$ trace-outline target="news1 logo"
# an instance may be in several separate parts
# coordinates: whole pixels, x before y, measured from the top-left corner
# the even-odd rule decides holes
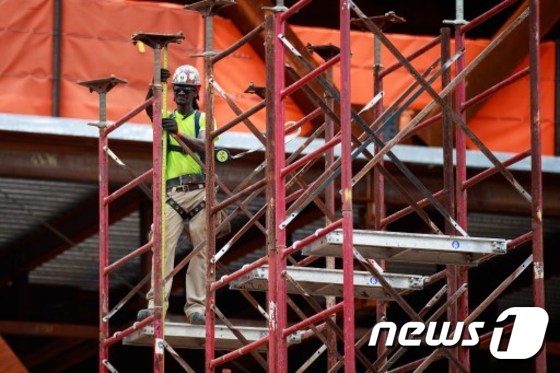
[[[506,350],[499,350],[503,335],[503,327],[497,327],[493,329],[490,345],[490,352],[496,359],[528,359],[537,354],[543,344],[549,319],[548,313],[544,309],[537,307],[512,307],[502,312],[495,322],[502,322],[511,316],[515,317],[514,323]],[[451,322],[431,322],[426,325],[421,322],[410,321],[404,324],[399,331],[397,341],[402,346],[420,346],[423,338],[427,346],[440,347],[451,347],[459,345],[466,347],[478,345],[480,340],[478,330],[484,328],[484,322],[480,321],[470,323],[466,328],[468,338],[462,339],[463,334],[464,322],[457,322],[455,331],[450,335],[452,327]],[[394,345],[397,329],[396,323],[387,321],[376,323],[372,331],[368,345],[376,346],[381,330],[387,329],[387,336],[385,345],[389,347]]]

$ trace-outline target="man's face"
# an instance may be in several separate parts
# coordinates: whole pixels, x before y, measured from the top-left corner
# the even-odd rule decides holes
[[[174,101],[179,105],[183,105],[187,104],[195,99],[198,93],[196,87],[185,85],[173,84],[174,97]]]

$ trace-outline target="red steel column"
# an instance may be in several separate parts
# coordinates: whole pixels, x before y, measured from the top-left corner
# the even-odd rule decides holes
[[[327,362],[327,368],[329,370],[337,364],[337,357],[334,352],[337,346],[337,336],[332,328],[328,328],[326,333],[328,345]],[[335,211],[335,185],[332,181],[325,189],[325,205],[328,210],[334,213]],[[334,121],[329,115],[325,114],[324,118],[325,132],[325,142],[331,141],[334,137]],[[334,163],[334,149],[328,149],[325,154],[325,171]],[[336,257],[326,257],[326,269],[336,269]],[[332,296],[327,296],[325,300],[326,309],[332,307],[336,304],[336,297]],[[334,98],[328,93],[326,93],[326,103],[331,110],[334,110]],[[327,72],[327,79],[330,84],[333,84],[333,72],[331,68]],[[327,226],[333,222],[327,216],[325,219],[325,226]],[[336,324],[336,314],[330,317]]]
[[[540,39],[539,16],[539,0],[530,0],[530,7],[529,31],[530,63],[530,106],[531,128],[531,184],[532,206],[532,223],[533,237],[532,241],[533,263],[533,302],[536,307],[545,308],[544,275],[542,202],[542,166],[540,97],[540,68],[539,43]],[[535,371],[541,373],[547,372],[546,351],[546,343],[535,358]]]
[[[445,207],[452,218],[456,218],[455,201],[453,154],[453,137],[454,131],[450,112],[443,110],[442,117],[443,149],[443,185],[445,196]],[[459,286],[457,282],[458,276],[459,266],[453,265],[446,265],[447,289],[447,294],[448,298],[454,295]],[[446,64],[451,55],[451,37],[449,28],[441,28],[441,64]],[[447,309],[447,319],[454,324],[458,321],[457,307],[457,303],[450,303]],[[442,89],[448,86],[451,80],[451,71],[447,70],[441,74]],[[445,233],[449,235],[458,234],[448,221],[445,225]],[[460,347],[456,347],[449,351],[458,358],[459,350]],[[452,103],[452,97],[448,94],[444,99],[451,107]],[[458,372],[457,368],[450,364],[449,372]]]
[[[206,87],[205,100],[206,126],[205,137],[206,208],[206,223],[207,227],[206,244],[207,255],[206,294],[206,339],[205,344],[206,368],[206,372],[213,372],[216,370],[210,365],[215,356],[215,313],[212,311],[216,301],[216,293],[211,290],[211,285],[215,280],[216,270],[216,265],[212,260],[216,251],[216,245],[215,234],[216,230],[215,219],[216,214],[211,213],[215,204],[215,171],[214,142],[212,137],[212,133],[214,129],[214,101],[213,86],[209,81],[214,78],[214,72],[211,53],[213,49],[213,14],[208,14],[204,16],[205,30],[205,51],[207,54],[205,58]]]
[[[463,185],[467,178],[466,171],[466,137],[463,131],[456,129],[456,179],[455,183],[457,223],[466,231],[467,229],[467,192]],[[464,80],[457,84],[456,93],[456,107],[464,123],[466,123],[466,113],[460,110],[466,100],[466,85]],[[468,289],[459,298],[457,304],[457,320],[464,320],[468,315]],[[465,42],[465,36],[462,30],[462,25],[457,24],[455,30],[455,54],[464,48]],[[468,348],[459,347],[458,358],[465,368],[470,372],[470,352]],[[457,268],[456,288],[460,287],[464,283],[468,283],[468,271],[465,266]],[[458,75],[465,69],[466,61],[464,53],[457,61],[456,68],[456,74]],[[450,368],[455,367],[450,362]]]
[[[353,239],[352,180],[352,159],[351,154],[352,150],[351,135],[351,104],[350,97],[351,93],[350,68],[350,2],[346,0],[340,0],[340,52],[341,56],[340,79],[340,99],[341,143],[342,173],[341,177],[342,197],[343,261],[343,298],[344,354],[345,372],[350,373],[355,372],[354,323],[354,315]]]
[[[279,223],[285,220],[286,209],[285,186],[281,171],[285,166],[284,126],[284,110],[281,96],[281,92],[284,87],[284,51],[283,46],[277,35],[284,34],[284,22],[281,18],[283,7],[277,7],[266,15],[266,36],[267,96],[268,100],[267,111],[267,167],[266,171],[267,185],[267,200],[268,204],[267,215],[267,247],[269,266],[268,319],[269,336],[269,372],[287,372],[287,344],[282,332],[287,326],[286,281],[281,275],[286,266],[286,262],[282,255],[282,250],[286,248],[286,231],[279,228]]]
[[[154,372],[161,373],[164,371],[164,348],[163,344],[164,328],[163,296],[162,269],[162,213],[163,209],[162,196],[162,182],[163,178],[162,171],[162,130],[161,126],[162,114],[162,91],[160,70],[161,66],[161,46],[157,45],[154,49],[154,70],[153,74],[154,78],[153,91],[154,98],[153,109],[153,151],[152,155],[153,161],[153,264],[153,269],[154,315],[155,317],[153,325],[154,329]]]
[[[374,230],[386,229],[382,227],[382,222],[386,214],[386,210],[384,194],[384,177],[380,170],[380,166],[383,166],[383,160],[380,160],[378,165],[373,168],[373,182],[374,220]],[[373,91],[374,97],[383,91],[383,77],[381,73],[383,69],[381,51],[381,43],[377,36],[374,35],[374,64],[373,68],[374,80],[374,89]],[[379,300],[376,303],[376,319],[378,322],[386,319],[388,302]],[[385,345],[387,335],[387,331],[383,331],[379,334],[377,350],[377,356],[383,355],[387,348]],[[383,100],[382,97],[373,109],[374,113],[374,120],[377,120],[381,115],[383,111]],[[378,261],[382,268],[386,268],[386,261]],[[379,146],[375,145],[375,151],[379,151]],[[379,364],[384,365],[387,359],[385,359]]]
[[[109,292],[108,275],[105,274],[105,269],[109,263],[109,236],[109,213],[108,204],[105,203],[105,199],[108,195],[109,191],[108,184],[108,161],[107,156],[104,150],[108,145],[108,140],[104,128],[100,128],[99,133],[98,152],[99,174],[99,306],[99,322],[100,328],[99,351],[99,373],[108,371],[103,362],[109,359],[109,355],[108,346],[105,346],[104,342],[108,337],[109,329],[108,322],[103,319],[108,314]]]

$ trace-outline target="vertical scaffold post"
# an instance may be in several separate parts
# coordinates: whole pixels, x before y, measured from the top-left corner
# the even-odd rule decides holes
[[[340,98],[341,146],[342,172],[341,177],[342,218],[343,240],[343,296],[344,354],[345,372],[355,372],[354,323],[354,308],[353,229],[352,184],[352,158],[351,105],[350,58],[351,54],[350,41],[350,0],[340,0],[340,50],[341,54],[340,69]]]
[[[109,328],[109,324],[105,317],[109,311],[109,289],[108,274],[105,273],[105,268],[109,263],[109,206],[106,200],[109,194],[108,169],[108,160],[105,150],[108,146],[108,138],[105,129],[107,127],[106,114],[106,95],[115,85],[127,83],[125,81],[112,76],[108,78],[85,81],[80,81],[77,83],[88,88],[90,92],[97,92],[99,95],[99,122],[90,124],[99,128],[98,154],[99,174],[99,306],[99,324],[100,330],[99,339],[99,372],[106,372],[107,369],[104,363],[108,361],[109,357],[109,347],[103,342],[108,338]]]
[[[197,11],[204,17],[204,51],[202,55],[197,55],[204,57],[205,89],[205,106],[206,122],[208,127],[205,132],[205,161],[206,193],[205,197],[206,205],[206,250],[207,262],[206,285],[206,315],[205,366],[206,372],[215,372],[215,366],[211,363],[215,357],[215,315],[213,311],[216,304],[216,295],[212,288],[212,284],[215,280],[216,274],[216,263],[212,259],[216,252],[216,215],[213,211],[216,204],[216,196],[214,187],[216,183],[215,166],[214,148],[214,142],[215,138],[213,134],[215,121],[214,114],[214,66],[213,57],[218,54],[213,50],[213,42],[214,16],[223,8],[234,4],[234,0],[204,0],[190,5],[186,5],[185,9]]]
[[[456,172],[455,176],[456,222],[467,232],[467,190],[463,186],[467,178],[466,151],[466,136],[463,130],[457,130],[455,135],[456,145]],[[456,18],[454,22],[455,28],[455,53],[457,53],[465,47],[465,34],[463,30],[464,23],[463,4],[463,0],[456,0]],[[463,284],[468,282],[468,269],[464,267],[459,267],[450,271],[452,272],[448,278],[448,297]],[[457,305],[450,307],[451,316],[456,317],[450,321],[463,321],[469,314],[468,305],[468,291],[465,291],[458,300]],[[466,112],[462,110],[466,97],[466,84],[464,79],[458,83],[456,88],[455,105],[457,113],[463,122],[466,123]],[[470,370],[470,351],[466,348],[458,347],[457,358],[468,371]],[[456,70],[456,75],[460,74],[466,69],[466,58],[464,53],[457,59]],[[457,371],[456,366],[450,365],[450,371]]]
[[[443,110],[442,116],[443,150],[443,188],[445,195],[445,207],[451,216],[456,217],[455,204],[454,199],[455,193],[453,179],[454,181],[453,150],[453,123],[451,117],[451,113],[447,110]],[[458,267],[455,265],[447,265],[446,270],[447,292],[448,298],[452,297],[460,286],[457,281]],[[441,65],[446,64],[449,59],[451,54],[450,45],[450,28],[441,28]],[[457,307],[457,303],[452,303],[448,306],[447,313],[447,319],[454,324],[458,321]],[[449,70],[445,70],[441,76],[442,88],[445,88],[451,82],[451,74]],[[445,228],[445,233],[449,235],[454,235],[457,233],[450,223],[446,221]],[[444,99],[451,108],[452,100],[451,96],[446,96]],[[458,348],[454,348],[451,353],[458,358]],[[454,366],[450,365],[450,371],[457,371]]]
[[[282,254],[286,246],[286,230],[280,228],[280,222],[284,221],[286,212],[285,184],[281,171],[285,166],[284,125],[284,110],[281,93],[284,87],[284,48],[279,38],[284,32],[284,22],[282,15],[286,8],[280,4],[272,8],[268,8],[265,16],[266,34],[265,38],[266,58],[266,95],[267,99],[266,120],[267,135],[266,170],[266,198],[268,205],[266,216],[267,224],[267,250],[269,270],[269,289],[267,297],[269,319],[268,323],[269,335],[269,372],[287,372],[287,345],[283,332],[287,324],[286,278],[281,275],[287,264]]]
[[[206,333],[207,337],[206,344],[206,372],[210,373],[215,371],[210,362],[215,358],[215,315],[213,311],[216,301],[215,296],[215,292],[210,291],[210,287],[216,276],[216,264],[211,260],[214,256],[216,251],[216,242],[215,238],[216,232],[216,216],[212,211],[215,204],[215,167],[214,148],[214,142],[211,134],[214,129],[214,101],[213,86],[211,83],[214,79],[214,72],[212,60],[213,54],[213,14],[210,8],[207,13],[203,14],[204,18],[205,32],[204,36],[205,72],[205,105],[206,121],[208,128],[205,132],[205,156],[206,194],[206,224],[207,228],[206,247],[207,252],[206,301]]]
[[[337,336],[335,330],[329,327],[326,331],[327,345],[327,369],[330,371],[338,362],[337,353]],[[317,53],[326,62],[340,54],[340,48],[331,44],[314,46],[309,44],[307,47],[310,51]],[[335,194],[335,183],[329,183],[325,188],[325,208],[334,215],[336,195]],[[325,143],[330,141],[335,137],[334,126],[334,121],[331,116],[325,113],[324,119]],[[325,170],[329,169],[335,161],[334,153],[334,149],[330,148],[325,153]],[[325,104],[333,113],[335,109],[335,99],[331,93],[325,91]],[[325,308],[330,308],[336,305],[336,296],[325,296]],[[336,269],[336,264],[335,257],[326,257],[326,269]],[[326,72],[326,79],[329,84],[333,86],[333,69],[329,68]],[[335,222],[327,216],[325,218],[325,227]],[[330,318],[335,324],[337,316],[334,313]]]
[[[384,193],[384,178],[380,170],[383,165],[383,159],[374,167],[373,174],[373,181],[372,186],[373,190],[374,218],[374,229],[378,230],[382,229],[382,221],[385,217],[386,213]],[[373,36],[374,60],[373,73],[374,77],[373,84],[373,93],[374,97],[383,91],[383,80],[379,77],[383,67],[382,63],[381,48],[381,43],[378,37],[375,35]],[[386,318],[387,306],[387,302],[380,300],[376,302],[376,320],[379,322]],[[385,353],[386,349],[385,343],[387,335],[386,331],[382,331],[378,339],[377,354],[378,357]],[[374,119],[379,118],[383,110],[383,99],[381,99],[373,108]],[[384,269],[385,265],[383,260],[379,263]],[[375,148],[376,153],[380,148],[376,143]],[[385,358],[381,364],[385,364]]]
[[[180,43],[184,38],[183,33],[171,34],[136,33],[132,37],[132,43],[142,42],[152,48],[154,52],[153,75],[153,82],[152,87],[154,100],[153,105],[153,150],[152,154],[153,168],[153,261],[152,267],[158,270],[152,270],[152,276],[154,296],[154,360],[153,371],[159,373],[164,372],[164,320],[165,314],[164,305],[163,262],[162,257],[164,249],[163,245],[164,239],[162,232],[165,188],[163,184],[164,176],[162,172],[163,165],[162,148],[162,129],[161,125],[162,115],[161,55],[162,49],[171,43]]]
[[[533,302],[536,307],[545,308],[544,275],[543,236],[542,193],[542,153],[540,99],[540,66],[539,49],[540,33],[539,0],[531,0],[529,4],[530,8],[529,31],[530,86],[531,150],[531,184],[532,206],[532,226],[533,236],[532,241],[533,263]],[[546,351],[546,342],[535,358],[535,372],[542,373],[547,372]]]

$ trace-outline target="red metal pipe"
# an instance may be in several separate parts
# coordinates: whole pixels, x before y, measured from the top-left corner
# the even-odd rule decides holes
[[[215,281],[216,267],[216,263],[212,259],[216,253],[216,214],[213,209],[216,203],[216,193],[214,187],[216,184],[216,172],[215,174],[216,162],[215,157],[207,155],[205,164],[206,184],[205,194],[206,204],[206,214],[205,218],[206,228],[206,244],[204,249],[206,250],[206,284],[205,288],[206,292],[205,308],[205,329],[206,333],[205,344],[205,371],[208,373],[213,373],[214,369],[210,366],[210,362],[215,358],[216,337],[215,333],[216,315],[214,312],[216,301],[216,292],[210,290],[210,284]],[[210,56],[205,57],[206,92],[205,97],[205,110],[207,123],[215,123],[214,100],[214,87],[210,82],[214,80],[214,67]],[[204,49],[206,53],[211,53],[213,49],[213,43],[214,13],[204,16],[205,33],[204,31]],[[205,154],[209,155],[214,153],[215,145],[213,139],[212,132],[208,131],[205,134]]]
[[[456,172],[455,177],[456,219],[457,223],[467,232],[467,192],[461,186],[464,184],[467,177],[466,150],[466,136],[464,131],[456,130]],[[457,321],[465,320],[469,313],[468,306],[468,290],[462,294],[457,303]],[[456,108],[461,108],[466,99],[466,83],[464,78],[456,85],[456,97],[455,95]],[[455,31],[455,51],[456,53],[465,47],[465,36],[462,30],[461,25],[457,25]],[[468,372],[470,370],[470,352],[467,348],[459,347],[458,359]],[[468,270],[465,268],[457,268],[457,288],[468,282]],[[466,58],[464,54],[458,58],[456,65],[456,77],[460,75],[466,68]],[[463,122],[466,123],[466,113],[458,110],[458,114]]]
[[[341,163],[342,220],[343,242],[342,246],[343,262],[343,296],[344,354],[345,372],[351,373],[355,372],[355,352],[354,343],[355,339],[354,310],[354,267],[353,244],[353,219],[352,196],[352,140],[351,117],[351,73],[350,58],[351,54],[350,41],[350,7],[347,0],[340,0],[340,53],[341,57],[340,72],[340,106],[341,144]]]
[[[234,118],[219,128],[211,132],[212,140],[241,122],[246,120],[248,118],[262,109],[266,107],[266,102],[267,101],[263,100],[248,110],[240,114],[235,118]]]
[[[297,262],[294,266],[305,267],[323,257],[317,256],[309,256]]]
[[[511,240],[507,243],[507,249],[509,250],[514,249],[524,243],[531,241],[533,237],[533,233],[534,232],[530,231]]]
[[[464,188],[470,188],[500,171],[495,167],[485,170],[465,181]],[[382,222],[382,228],[415,211],[412,207],[409,206],[394,213],[386,218]],[[520,153],[502,163],[506,167],[515,163],[526,157],[529,150]],[[426,197],[417,202],[419,207],[424,207],[428,205],[429,201]],[[438,199],[444,196],[445,189],[442,189],[433,194],[434,198]]]
[[[424,53],[437,45],[440,41],[440,37],[438,36],[423,46],[419,48],[405,57],[409,60],[407,61],[412,61]],[[395,63],[382,70],[379,74],[379,78],[382,79],[387,75],[401,67],[403,65],[399,62],[395,62]]]
[[[155,316],[151,315],[143,320],[139,322],[135,322],[133,325],[126,329],[121,332],[115,333],[115,335],[110,338],[106,339],[103,344],[103,347],[106,348],[120,341],[129,335],[138,330],[154,322]]]
[[[444,116],[441,112],[437,114],[424,120],[416,125],[413,130],[411,130],[409,134],[408,133],[407,138],[419,132],[427,127],[432,124],[440,120]]]
[[[134,258],[141,255],[145,253],[151,249],[153,245],[152,241],[149,242],[130,253],[104,268],[104,274],[107,275],[127,263]]]
[[[214,214],[241,199],[244,195],[249,194],[267,185],[267,179],[262,179],[250,186],[240,191],[234,195],[230,197],[215,205],[210,213]]]
[[[497,5],[481,15],[471,21],[462,27],[462,32],[465,33],[471,30],[495,15],[518,1],[519,0],[506,0],[501,3]]]
[[[443,151],[443,181],[444,199],[443,203],[450,217],[456,217],[456,208],[454,190],[453,141],[453,124],[450,111],[444,109],[442,113]],[[448,300],[452,299],[461,285],[458,285],[457,266],[453,265],[447,265],[445,273],[447,288],[447,294]],[[449,28],[441,28],[441,59],[442,63],[449,60],[451,52],[451,36]],[[457,309],[457,303],[453,301],[448,303],[446,310],[448,320],[454,325],[457,323],[458,316]],[[450,84],[451,78],[451,71],[445,70],[441,76],[442,89],[446,87]],[[444,234],[451,235],[455,234],[454,228],[450,222],[446,220]],[[447,94],[443,99],[450,109],[452,106],[452,97]],[[448,352],[455,358],[458,358],[458,347],[456,346]],[[458,369],[454,366],[450,364],[449,373],[455,373]]]
[[[492,167],[483,171],[467,180],[463,184],[463,189],[469,188],[487,178],[495,174],[500,171],[496,167]],[[531,153],[531,149],[526,150],[526,151],[519,153],[503,162],[503,165],[506,167],[516,163],[528,157]]]
[[[244,45],[250,41],[255,37],[261,32],[263,31],[264,27],[264,23],[261,23],[248,33],[240,39],[238,40],[226,49],[222,51],[216,55],[211,59],[212,64],[216,64],[217,62],[233,53]]]
[[[292,125],[289,126],[285,128],[286,133],[289,133],[305,124],[306,123],[314,119],[322,112],[322,108],[319,107],[309,113],[305,116]]]
[[[462,107],[462,111],[478,103],[491,95],[500,89],[512,83],[529,74],[529,67],[526,68],[516,73],[505,79],[501,82],[495,85],[483,92],[473,97],[465,102]]]
[[[335,64],[340,60],[340,53],[338,55],[327,61],[322,64],[302,77],[298,80],[287,87],[281,90],[280,94],[281,98],[284,98],[292,93],[302,87],[310,81],[318,76],[324,72]]]
[[[108,277],[104,272],[104,268],[108,265],[109,259],[109,211],[108,206],[103,202],[109,193],[108,180],[108,161],[107,156],[104,150],[108,145],[108,139],[105,130],[100,129],[99,133],[98,152],[99,174],[99,306],[100,343],[99,346],[99,372],[106,372],[106,367],[101,363],[109,358],[109,352],[105,342],[108,337],[109,328],[108,321],[105,321],[105,317],[109,311],[109,290]]]
[[[267,294],[269,342],[268,349],[269,372],[287,372],[287,341],[281,336],[287,322],[286,279],[280,276],[287,264],[281,254],[286,242],[286,231],[279,228],[279,222],[284,220],[286,204],[286,188],[281,172],[285,164],[285,155],[284,110],[281,95],[285,80],[284,69],[285,60],[283,44],[278,36],[284,34],[284,22],[279,8],[273,8],[277,11],[265,15],[266,34],[265,42],[267,74],[266,78],[267,118],[266,187],[267,209],[267,255],[269,267],[269,290]]]
[[[210,361],[210,367],[215,368],[219,365],[230,361],[236,358],[244,355],[267,343],[270,340],[269,335],[268,335],[258,340],[253,342],[238,349],[221,356]]]
[[[343,221],[344,220],[340,219],[328,225],[324,228],[318,229],[314,234],[307,237],[300,241],[295,242],[288,248],[283,251],[283,256],[286,257],[302,249],[306,246],[329,233],[342,226]]]
[[[306,327],[324,319],[333,314],[336,314],[344,309],[344,302],[340,302],[335,305],[320,312],[287,328],[284,331],[282,337],[285,338],[291,334]]]
[[[110,125],[105,128],[105,135],[107,135],[128,121],[141,112],[147,107],[153,104],[154,100],[154,97],[151,97],[140,105],[132,110],[114,123]]]
[[[116,191],[105,198],[103,202],[108,205],[115,200],[134,188],[152,177],[153,173],[153,169],[150,169],[143,174],[137,177]]]
[[[310,0],[300,0],[281,15],[281,21],[284,22],[290,17],[296,13],[305,6],[312,1]]]
[[[339,144],[341,141],[341,136],[336,136],[331,140],[327,142],[323,145],[317,149],[307,154],[301,158],[282,169],[281,172],[282,177],[284,177],[291,172],[297,168],[307,163],[312,160],[316,157],[324,154],[328,150]]]
[[[266,264],[268,260],[267,257],[261,257],[252,263],[244,266],[240,269],[228,275],[223,276],[218,280],[212,283],[210,287],[210,291],[215,291],[220,288],[230,283],[248,273],[255,269],[260,267]]]
[[[162,129],[161,125],[162,117],[162,87],[160,83],[161,53],[161,47],[154,47],[154,74],[153,97],[153,142],[152,151],[153,173],[152,195],[153,207],[153,236],[152,234],[153,245],[152,266],[154,269],[152,272],[154,300],[154,323],[153,368],[155,373],[163,373],[164,367],[163,351],[157,344],[164,339],[163,292],[162,267],[163,242],[162,229],[162,215],[163,211],[162,194],[163,193],[162,186],[163,177],[162,172],[163,161],[162,156]]]
[[[373,181],[373,185],[368,185],[368,192],[373,192],[373,228],[376,230],[383,230],[382,221],[386,216],[385,193],[385,178],[382,172],[384,165],[383,159],[373,168],[373,174],[370,176]],[[374,36],[373,45],[374,43],[374,63],[373,76],[374,80],[373,93],[374,97],[383,91],[382,65],[381,46],[378,38]],[[375,316],[377,321],[386,319],[388,302],[378,299],[375,310]],[[377,357],[381,356],[385,354],[388,348],[385,345],[387,334],[384,330],[379,334],[377,349]],[[373,108],[375,121],[379,119],[382,115],[383,109],[383,98],[381,98],[377,104]],[[386,269],[386,264],[383,260],[378,263],[382,268]],[[375,144],[375,152],[380,150],[379,144]]]
[[[481,347],[488,347],[484,345],[492,338],[494,331],[492,330],[493,331],[484,334],[479,337],[479,342],[478,346]],[[503,327],[502,337],[505,335],[510,333],[513,329],[514,322],[509,324]]]
[[[415,210],[410,206],[402,209],[390,215],[384,219],[381,224],[382,227],[385,227],[391,223],[392,223],[403,217],[408,215]],[[428,198],[423,198],[417,202],[418,206],[421,207],[427,206],[430,202]],[[433,197],[437,199],[443,197],[446,190],[442,189],[437,192],[433,194]]]
[[[542,163],[541,118],[540,97],[540,56],[539,52],[540,32],[540,8],[538,0],[529,0],[530,11],[529,26],[529,49],[530,71],[530,101],[531,135],[531,163],[532,227],[533,235],[532,239],[533,265],[533,303],[535,307],[545,308],[544,269],[543,236],[543,226]],[[540,373],[547,372],[546,349],[546,343],[535,357],[535,372]]]

